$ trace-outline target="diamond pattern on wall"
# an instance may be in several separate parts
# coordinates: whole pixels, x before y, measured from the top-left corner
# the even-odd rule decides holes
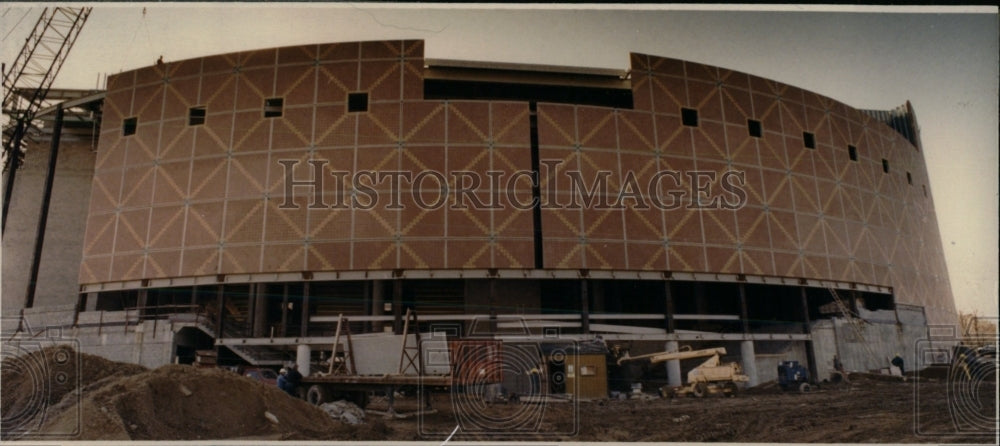
[[[413,268],[531,268],[535,260],[531,209],[451,209],[420,209],[411,192],[430,200],[442,192],[435,181],[426,181],[420,190],[403,183],[402,209],[307,208],[318,193],[305,185],[291,189],[299,209],[278,208],[287,198],[282,160],[298,161],[295,179],[313,178],[309,160],[328,160],[322,170],[325,205],[352,197],[333,172],[408,170],[415,172],[516,172],[530,169],[529,110],[525,102],[423,100],[423,41],[389,41],[295,46],[212,56],[145,68],[109,77],[80,277],[82,283],[241,272]],[[542,177],[543,200],[553,185],[560,203],[570,202],[568,172],[577,171],[587,184],[604,170],[611,197],[626,187],[643,189],[656,174],[668,170],[680,173],[659,183],[659,193],[688,191],[672,209],[644,208],[631,197],[622,208],[544,209],[542,215],[545,267],[742,273],[828,279],[894,287],[900,303],[932,304],[949,292],[931,200],[921,192],[928,179],[921,154],[893,130],[840,102],[771,80],[692,62],[632,53],[633,110],[539,103],[537,116],[541,158],[559,179]],[[692,181],[685,174],[696,169],[721,174],[733,169],[745,173],[746,206],[737,210],[690,209]],[[274,96],[284,100],[282,117],[263,118],[263,100]],[[368,111],[347,112],[348,93],[368,93]],[[695,128],[680,124],[681,107],[698,109],[699,123]],[[187,126],[188,109],[205,106],[205,124]],[[510,195],[530,202],[530,184],[520,181]],[[138,117],[137,134],[122,136],[122,120]],[[748,118],[761,122],[763,135],[751,138],[746,128]],[[464,197],[488,203],[497,196],[482,190]],[[816,149],[805,148],[802,131],[814,134]],[[445,175],[450,193],[462,188],[453,176]],[[857,147],[858,160],[849,160],[847,145]],[[951,310],[928,309],[932,320]],[[389,190],[385,182],[371,186],[383,193]],[[889,173],[883,172],[882,159],[889,160]]]

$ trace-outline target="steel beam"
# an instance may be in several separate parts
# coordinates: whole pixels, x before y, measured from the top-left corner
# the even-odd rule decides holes
[[[24,308],[32,308],[34,301],[45,235],[55,173],[59,151],[60,135],[62,127],[64,114],[61,107],[56,111],[56,119],[51,144],[50,155],[46,175],[39,219],[37,225],[35,242],[29,279],[25,296]]]

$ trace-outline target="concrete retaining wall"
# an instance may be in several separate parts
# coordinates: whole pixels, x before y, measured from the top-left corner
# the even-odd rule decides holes
[[[927,366],[918,361],[919,341],[927,339],[928,334],[926,325],[914,325],[864,321],[854,325],[844,319],[837,318],[813,322],[811,329],[819,379],[828,379],[833,368],[833,356],[838,355],[847,371],[868,371],[888,367],[890,359],[898,353],[904,360],[904,370],[911,370]]]
[[[169,323],[157,323],[155,329],[153,321],[145,321],[137,326],[130,326],[127,331],[121,326],[104,327],[99,335],[96,327],[77,328],[70,332],[80,341],[81,350],[85,353],[100,356],[110,360],[140,364],[146,367],[155,368],[172,362],[173,356],[173,340],[174,334]]]
[[[34,340],[43,339],[47,342],[62,340],[75,344],[81,352],[102,357],[110,360],[138,364],[152,368],[158,367],[172,362],[174,355],[174,335],[182,326],[161,320],[157,321],[148,320],[139,323],[134,313],[128,316],[129,325],[125,326],[126,312],[81,312],[78,317],[78,326],[73,326],[74,306],[59,306],[39,307],[25,310],[22,331],[14,338],[9,341],[13,344]],[[5,343],[15,329],[14,318],[4,320]],[[7,322],[11,322],[12,327],[7,327]]]

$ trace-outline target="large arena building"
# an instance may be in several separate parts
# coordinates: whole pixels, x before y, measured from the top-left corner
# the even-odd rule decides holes
[[[810,91],[729,69],[645,54],[631,54],[631,67],[623,71],[424,59],[423,41],[378,41],[281,47],[162,63],[108,77],[107,89],[75,101],[100,110],[99,130],[63,137],[36,293],[24,300],[48,142],[34,146],[19,177],[4,238],[3,315],[22,315],[33,330],[58,328],[88,352],[147,365],[192,361],[195,350],[218,349],[220,359],[262,365],[315,359],[328,346],[339,314],[350,316],[352,333],[402,331],[406,310],[414,309],[425,332],[445,326],[453,336],[465,336],[474,318],[518,319],[531,336],[605,340],[641,353],[685,346],[724,346],[756,382],[775,378],[777,361],[797,358],[825,379],[837,354],[849,370],[887,367],[887,358],[901,352],[909,365],[922,363],[915,346],[933,327],[957,322],[914,112],[909,104],[887,111],[859,110]]]

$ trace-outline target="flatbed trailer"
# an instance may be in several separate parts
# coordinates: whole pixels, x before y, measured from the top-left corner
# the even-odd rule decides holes
[[[416,328],[416,314],[407,309],[402,335],[402,342],[398,372],[383,374],[359,374],[355,363],[353,343],[346,318],[340,314],[333,342],[329,365],[326,371],[303,377],[300,383],[300,397],[315,405],[341,400],[348,400],[363,408],[368,405],[370,393],[384,393],[388,399],[390,413],[392,412],[396,391],[413,391],[423,399],[425,408],[430,408],[430,391],[450,390],[453,386],[474,382],[478,383],[501,382],[500,365],[500,342],[492,340],[448,340],[447,345],[450,364],[447,371],[440,370],[432,375],[425,367],[419,330],[414,332],[415,342],[409,343],[407,338],[411,325]],[[482,370],[491,371],[483,375]]]
[[[350,401],[363,408],[368,404],[370,392],[384,392],[388,399],[391,410],[394,400],[394,396],[397,391],[412,389],[422,393],[426,396],[431,390],[442,390],[450,388],[455,380],[450,376],[388,375],[313,375],[302,379],[301,383],[304,390],[303,398],[310,403],[316,405],[343,399]],[[425,406],[430,408],[430,399],[425,397]]]

